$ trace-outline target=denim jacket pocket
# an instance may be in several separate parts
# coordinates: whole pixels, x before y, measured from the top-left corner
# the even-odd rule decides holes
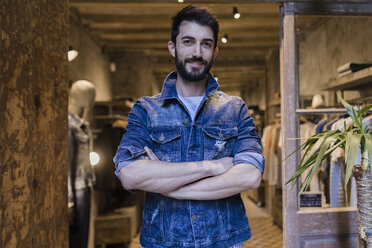
[[[150,136],[153,142],[153,151],[159,159],[159,160],[173,162],[179,162],[181,159],[181,128],[177,126],[154,126],[151,131]]]
[[[237,127],[229,127],[225,128],[209,126],[203,127],[204,137],[204,159],[208,160],[213,159],[218,159],[224,157],[233,157],[233,151],[235,140],[238,135],[238,131]]]

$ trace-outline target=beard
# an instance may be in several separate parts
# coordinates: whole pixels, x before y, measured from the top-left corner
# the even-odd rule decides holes
[[[209,72],[212,65],[213,59],[208,63],[208,61],[204,60],[202,59],[204,58],[197,58],[193,57],[193,58],[184,59],[184,61],[179,60],[178,56],[177,55],[177,50],[175,53],[175,62],[177,70],[182,78],[188,81],[193,82],[201,81],[201,80],[205,79],[205,78]],[[192,71],[191,72],[187,71],[186,67],[186,63],[190,63],[188,62],[198,62],[203,64],[204,68],[202,72],[199,72],[197,68],[193,68],[191,69]]]

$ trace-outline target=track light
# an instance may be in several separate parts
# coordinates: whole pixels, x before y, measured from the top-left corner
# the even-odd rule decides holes
[[[70,45],[68,53],[68,60],[69,62],[73,60],[77,57],[78,53],[76,50],[74,50]]]
[[[221,39],[222,44],[223,43],[227,43],[228,39],[228,35],[226,33]]]
[[[235,19],[239,19],[240,17],[240,13],[238,11],[237,7],[233,7],[233,14]]]
[[[94,166],[98,164],[100,160],[100,155],[99,157],[98,153],[94,152],[90,152],[90,154],[89,154],[91,166]]]

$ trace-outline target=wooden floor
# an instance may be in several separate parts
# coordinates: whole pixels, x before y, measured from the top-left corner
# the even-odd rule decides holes
[[[247,215],[249,219],[251,225],[252,231],[252,238],[244,243],[244,248],[283,248],[283,237],[282,230],[276,225],[274,225],[272,217],[262,208],[257,207],[254,203],[247,198],[245,194],[242,194],[242,198],[246,208]],[[139,234],[133,240],[129,246],[129,248],[141,248],[139,241]]]

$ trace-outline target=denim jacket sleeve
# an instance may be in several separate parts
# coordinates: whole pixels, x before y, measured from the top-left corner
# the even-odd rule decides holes
[[[239,117],[238,132],[238,136],[235,143],[234,148],[234,164],[247,163],[252,164],[256,167],[263,173],[265,165],[265,159],[262,154],[262,147],[261,140],[258,134],[254,125],[254,121],[250,114],[246,105],[242,100]]]
[[[120,174],[120,169],[132,162],[140,158],[144,158],[145,153],[144,147],[146,146],[152,149],[152,144],[149,131],[147,127],[147,119],[148,121],[147,113],[141,103],[139,99],[131,110],[128,117],[128,124],[126,129],[127,131],[123,136],[119,146],[116,154],[113,159],[115,164],[115,173],[118,178]]]

